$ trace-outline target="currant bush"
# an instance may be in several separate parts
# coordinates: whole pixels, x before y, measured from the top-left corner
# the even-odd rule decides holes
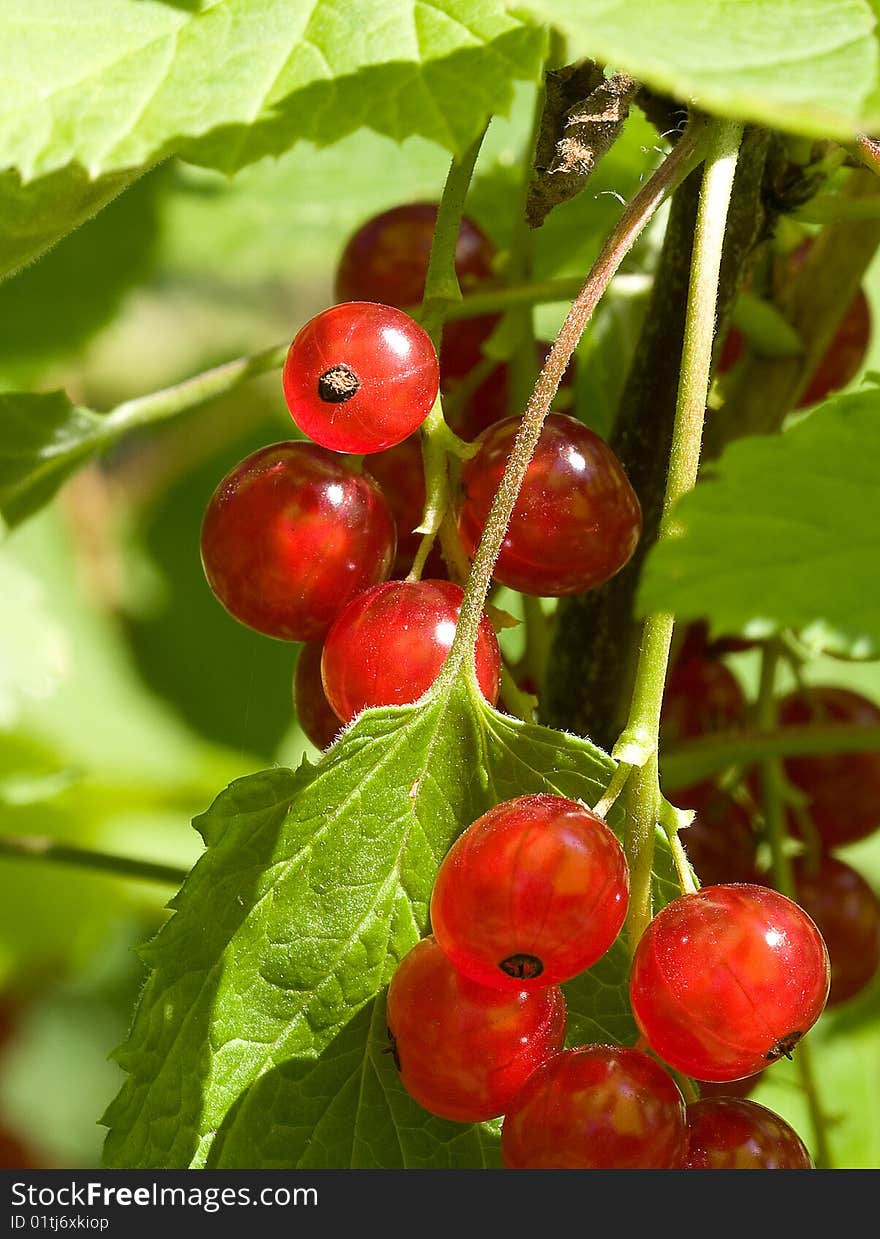
[[[326,448],[345,453],[375,453],[399,443],[419,427],[431,410],[439,389],[439,365],[431,339],[420,325],[402,311],[390,306],[358,301],[333,306],[314,317],[298,332],[288,351],[283,370],[284,395],[293,420],[306,437]]]
[[[636,1022],[653,1051],[671,1067],[699,1080],[716,1081],[732,1080],[758,1072],[783,1055],[789,1055],[795,1044],[815,1023],[825,1006],[829,991],[830,971],[827,948],[815,923],[798,904],[766,886],[732,884],[706,887],[675,899],[654,916],[639,941],[633,958],[629,994]]]
[[[435,1115],[460,1122],[478,1122],[503,1115],[537,1066],[563,1046],[567,1010],[561,988],[553,986],[505,993],[478,984],[461,974],[449,961],[432,936],[422,939],[400,962],[388,987],[387,1018],[389,1038],[403,1086],[418,1103]]]
[[[674,1080],[654,1059],[639,1050],[616,1045],[586,1045],[559,1052],[535,1069],[504,1115],[501,1146],[505,1169],[664,1169],[681,1167],[686,1149],[686,1117],[684,1101]]]
[[[225,609],[239,622],[271,637],[294,641],[320,640],[349,600],[368,587],[388,579],[395,556],[396,532],[392,514],[380,489],[371,479],[358,473],[340,456],[310,442],[282,442],[257,450],[230,471],[220,483],[208,503],[201,530],[201,558],[208,584]]]
[[[434,884],[430,910],[432,930],[440,946],[458,969],[479,983],[504,989],[533,989],[569,980],[595,963],[613,943],[625,919],[629,895],[629,875],[623,849],[605,822],[585,807],[560,795],[538,794],[519,797],[497,805],[471,824],[458,838],[442,862]]]

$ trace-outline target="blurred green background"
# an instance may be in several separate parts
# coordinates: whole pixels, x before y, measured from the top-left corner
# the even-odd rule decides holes
[[[294,434],[275,372],[200,410],[123,440],[109,457],[76,473],[48,509],[24,523],[0,547],[0,829],[187,867],[200,853],[200,840],[189,823],[231,779],[274,763],[295,764],[312,749],[292,715],[291,682],[297,648],[245,630],[228,617],[208,590],[199,563],[199,528],[206,504],[219,479],[250,450]],[[418,139],[398,145],[362,130],[323,152],[302,144],[281,159],[262,161],[230,179],[175,162],[158,167],[32,267],[0,287],[0,390],[65,390],[74,401],[99,410],[180,380],[219,362],[289,340],[303,322],[331,302],[335,262],[350,232],[374,212],[407,200],[438,197],[449,160],[442,150]],[[0,1143],[11,1165],[99,1166],[103,1130],[96,1121],[120,1083],[110,1052],[122,1040],[143,976],[134,947],[156,932],[174,887],[45,863],[0,858]],[[865,1100],[880,1096],[880,988],[821,1020],[813,1037],[821,1093],[831,1116],[834,1158],[843,1167],[880,1164],[880,1115]],[[556,211],[536,239],[536,275],[584,274],[601,241],[651,161],[654,132],[636,114],[586,194]],[[635,333],[662,218],[633,255],[580,348],[579,412],[601,431],[607,430]],[[492,122],[468,208],[494,238],[503,264],[533,92],[523,88],[511,119]],[[792,1120],[809,1142],[809,1122],[795,1072],[782,1062],[753,1095]],[[810,678],[854,685],[880,699],[880,666],[828,663],[811,666]],[[880,890],[880,838],[848,850]],[[540,336],[553,332],[566,307],[555,304],[535,315]],[[880,323],[880,266],[874,264],[867,290]],[[746,654],[733,661],[747,684],[754,683],[754,659]],[[874,339],[865,368],[880,368],[880,340]]]

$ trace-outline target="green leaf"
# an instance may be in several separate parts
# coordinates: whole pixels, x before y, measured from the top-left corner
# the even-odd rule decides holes
[[[868,659],[880,654],[880,588],[876,571],[880,546],[877,510],[876,462],[880,455],[880,390],[874,388],[831,400],[777,436],[749,438],[732,443],[675,511],[683,533],[655,547],[648,556],[638,598],[640,614],[666,609],[684,620],[709,617],[713,634],[767,635],[794,628],[806,645]]]
[[[383,992],[399,960],[426,931],[432,885],[439,862],[462,829],[493,804],[527,792],[552,791],[593,803],[608,782],[611,760],[585,740],[518,721],[489,708],[469,683],[437,688],[418,706],[366,711],[314,767],[269,770],[234,782],[196,822],[208,847],[173,903],[174,915],[143,953],[152,969],[128,1041],[116,1055],[130,1077],[104,1120],[110,1128],[105,1153],[110,1166],[404,1167],[496,1164],[495,1139],[490,1129],[451,1124],[428,1115],[402,1093],[384,1043]],[[626,956],[618,952],[595,975],[572,982],[574,1027],[635,1038],[626,1006]],[[672,891],[668,853],[658,832],[658,902]]]
[[[8,265],[34,254],[39,237],[54,239],[92,212],[112,188],[106,178],[132,175],[173,155],[230,173],[266,155],[277,155],[303,139],[325,146],[365,126],[399,141],[416,133],[456,153],[468,146],[490,114],[510,108],[513,80],[538,77],[545,40],[545,31],[510,14],[499,0],[364,0],[339,6],[332,0],[220,0],[200,10],[148,0],[35,0],[30,5],[0,12],[0,144],[5,164],[26,186],[56,175],[53,210],[47,184],[36,191],[45,213],[38,230],[18,224],[21,183],[0,184],[0,217],[13,216],[13,235],[27,233],[5,258]],[[88,181],[106,183],[85,206]]]
[[[876,16],[867,0],[656,0],[637,6],[629,0],[529,0],[529,8],[562,28],[569,37],[568,57],[590,56],[628,72],[655,89],[708,111],[807,135],[846,138],[863,129],[873,133],[880,124]]]
[[[66,478],[105,443],[104,430],[101,417],[88,409],[74,406],[62,390],[46,393],[0,393],[0,514],[7,525],[14,526],[51,499]]]

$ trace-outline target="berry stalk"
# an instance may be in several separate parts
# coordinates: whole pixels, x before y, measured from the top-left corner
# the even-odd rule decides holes
[[[517,497],[560,382],[597,304],[625,257],[658,208],[697,165],[703,154],[704,121],[695,118],[665,160],[627,205],[619,221],[605,243],[548,354],[530,398],[506,468],[492,504],[480,543],[476,550],[454,642],[443,675],[454,677],[467,657],[472,661],[478,627],[495,565]]]

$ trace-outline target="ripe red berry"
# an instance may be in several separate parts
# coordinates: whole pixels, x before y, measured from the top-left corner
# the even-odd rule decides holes
[[[201,531],[201,558],[209,586],[227,611],[241,623],[269,636],[298,642],[321,639],[346,603],[362,590],[388,577],[394,558],[396,538],[394,522],[384,496],[372,480],[355,472],[341,457],[309,442],[284,442],[265,447],[248,456],[222,480],[208,503]]]
[[[409,573],[423,536],[415,531],[423,519],[426,495],[421,445],[419,435],[412,435],[399,444],[382,452],[371,454],[364,462],[365,470],[377,480],[390,506],[397,528],[397,555],[392,573],[393,577],[404,577]],[[442,578],[447,575],[446,566],[436,540],[421,574],[426,577]]]
[[[696,1101],[687,1106],[688,1150],[684,1168],[693,1170],[746,1169],[769,1170],[814,1169],[813,1162],[803,1141],[788,1123],[768,1108],[752,1101],[728,1097],[718,1097]]]
[[[593,965],[611,946],[625,919],[629,895],[628,866],[620,843],[604,821],[579,803],[553,794],[524,795],[497,805],[475,821],[458,838],[440,864],[431,899],[431,928],[441,948],[460,971],[479,983],[504,989],[534,989],[568,980]]]
[[[346,244],[339,262],[336,277],[336,296],[339,301],[358,300],[374,301],[404,309],[419,305],[422,301],[437,214],[437,204],[430,202],[416,202],[397,206],[372,217],[356,231]],[[498,321],[497,314],[449,322],[444,327],[439,365],[444,382],[466,375],[480,359],[483,344]],[[491,241],[472,218],[463,215],[456,244],[455,269],[461,289],[465,293],[492,281],[495,250]]]
[[[641,532],[640,504],[616,456],[602,439],[576,419],[564,414],[549,414],[515,506],[494,571],[495,581],[523,593],[541,596],[561,596],[596,587],[614,575],[631,557]],[[514,416],[491,426],[476,439],[480,449],[462,468],[463,495],[458,526],[467,552],[474,554],[522,419]]]
[[[439,389],[439,365],[431,339],[420,325],[395,307],[356,300],[333,306],[308,321],[291,343],[283,369],[284,393],[292,418],[303,433],[322,446],[339,452],[368,453],[379,451],[399,443],[419,427],[432,408]]]
[[[853,380],[864,362],[870,340],[872,328],[870,308],[865,293],[860,289],[851,303],[830,344],[797,403],[797,408],[805,408],[823,401],[834,393],[843,389]]]
[[[460,586],[444,580],[400,581],[394,580],[365,591],[352,600],[336,620],[325,641],[322,663],[323,686],[332,708],[346,723],[366,707],[412,703],[424,694],[435,681],[451,646],[464,594]],[[482,616],[476,648],[476,676],[483,695],[493,704],[497,701],[500,684],[500,654],[497,639],[487,615]]]
[[[587,1045],[559,1052],[535,1070],[507,1110],[502,1128],[501,1149],[505,1169],[657,1169],[681,1167],[686,1147],[685,1105],[676,1083],[657,1062],[639,1050],[615,1045]]]
[[[562,989],[549,986],[535,992],[504,993],[472,982],[453,967],[431,936],[420,941],[400,962],[388,989],[387,1018],[389,1037],[404,1087],[421,1106],[440,1117],[460,1122],[480,1122],[503,1114],[536,1067],[563,1046],[566,1010]]]
[[[631,970],[630,999],[635,1020],[654,1052],[669,1066],[699,1080],[730,1080],[753,1074],[789,1052],[820,1016],[829,993],[828,952],[816,925],[798,904],[768,887],[744,884],[709,886],[675,899],[653,917],[637,946]]]
[[[827,1006],[838,1005],[866,989],[880,970],[880,900],[864,877],[850,864],[836,857],[826,854],[813,860],[805,856],[799,857],[792,863],[797,900],[816,923],[827,945],[831,970],[831,986]]]
[[[875,749],[858,752],[790,757],[783,762],[786,777],[808,797],[808,811],[824,845],[833,848],[867,837],[880,828],[880,751]],[[779,703],[779,721],[783,726],[796,725],[832,727],[837,723],[870,728],[880,726],[880,708],[875,702],[852,690],[836,686],[818,685],[789,693]]]
[[[316,747],[323,750],[333,741],[343,726],[342,722],[332,709],[326,698],[321,677],[321,660],[323,647],[321,642],[310,642],[303,645],[297,659],[294,676],[294,703],[299,723],[303,731]]]

